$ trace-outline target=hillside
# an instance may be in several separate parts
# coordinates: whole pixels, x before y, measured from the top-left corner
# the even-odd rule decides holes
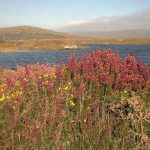
[[[11,40],[23,40],[40,39],[64,39],[72,37],[72,35],[70,34],[59,32],[54,31],[40,28],[36,27],[28,26],[18,26],[14,27],[10,27],[0,28],[0,40],[6,40],[4,41]]]
[[[130,39],[132,38],[137,39],[150,38],[150,30],[120,30],[116,31],[110,31],[104,32],[96,31],[98,32],[94,31],[86,31],[72,32],[77,34],[79,35],[92,37],[105,38],[110,38],[112,39],[117,38],[126,39]]]
[[[77,47],[73,49],[84,49],[88,47],[80,44],[83,43],[87,43],[104,44],[108,43],[111,44],[150,44],[150,38],[148,38],[150,34],[150,31],[143,30],[139,31],[133,30],[135,31],[121,31],[101,32],[82,32],[74,34],[68,33],[58,32],[41,28],[29,26],[16,26],[18,27],[14,27],[0,28],[0,51],[6,51],[27,50],[63,50],[67,48],[65,47],[70,47],[74,46]]]

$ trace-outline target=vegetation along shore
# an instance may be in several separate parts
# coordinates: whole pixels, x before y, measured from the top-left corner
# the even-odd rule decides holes
[[[56,32],[57,31],[47,30],[47,29],[37,28],[37,27],[32,27],[32,26],[17,26],[17,27],[0,28],[0,51],[8,52],[8,51],[18,51],[18,50],[64,50],[64,49],[70,50],[86,49],[86,48],[89,48],[87,46],[85,46],[83,44],[92,43],[93,44],[150,44],[150,32],[146,31],[137,32],[138,34],[136,34],[136,31],[121,31],[116,33],[114,32],[107,33],[97,33],[98,35],[95,36],[91,36],[91,33],[90,34],[86,34],[85,33],[82,35],[81,33],[79,36],[78,34]],[[144,35],[145,32],[146,36],[143,36],[140,38],[140,33],[141,33],[141,35]],[[119,37],[111,36],[117,34]],[[104,37],[102,36],[103,34],[105,35]],[[86,36],[83,36],[85,34]]]

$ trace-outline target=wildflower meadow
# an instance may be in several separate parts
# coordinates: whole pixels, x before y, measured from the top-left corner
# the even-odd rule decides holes
[[[0,149],[5,150],[133,150],[150,150],[150,67],[143,63],[142,59],[136,60],[133,53],[130,53],[129,55],[122,59],[118,53],[110,49],[106,50],[98,49],[87,54],[81,56],[78,60],[74,54],[69,57],[67,63],[57,65],[53,67],[46,65],[41,65],[35,64],[19,67],[15,70],[3,68],[0,69]]]

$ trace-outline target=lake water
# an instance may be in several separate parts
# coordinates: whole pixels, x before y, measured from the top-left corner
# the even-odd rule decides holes
[[[62,62],[66,62],[68,58],[68,57],[71,53],[75,53],[78,58],[80,55],[88,53],[90,51],[94,50],[98,48],[103,49],[105,48],[106,49],[110,48],[115,51],[118,50],[122,58],[126,56],[132,51],[138,60],[139,56],[140,57],[142,58],[144,62],[150,66],[150,45],[115,45],[97,44],[85,44],[90,47],[90,48],[83,50],[58,50],[52,51],[54,50],[46,51],[48,50],[42,51],[31,51],[27,50],[16,52],[10,52],[4,53],[0,52],[0,66],[3,67],[11,68],[15,68],[18,66],[22,66],[26,64],[35,64],[37,63],[42,64],[46,64],[53,65]]]

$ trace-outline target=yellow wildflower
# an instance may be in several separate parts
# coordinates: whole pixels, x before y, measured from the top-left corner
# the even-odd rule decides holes
[[[75,103],[72,101],[70,101],[70,104],[73,106],[75,106]]]
[[[19,86],[20,85],[19,81],[16,81],[15,84],[15,86]]]
[[[10,99],[10,96],[6,96],[6,99]]]
[[[129,91],[125,90],[124,93],[127,93]]]
[[[15,94],[12,93],[11,96],[12,98],[15,97]]]
[[[8,85],[4,84],[3,83],[2,88],[6,88],[7,86]]]
[[[46,74],[42,75],[46,78],[48,77],[48,74]]]
[[[65,86],[64,89],[66,91],[70,88],[67,86]]]
[[[70,141],[68,139],[67,144],[70,144]]]
[[[22,92],[20,91],[18,91],[17,90],[16,95],[21,96],[22,94]]]
[[[85,122],[86,122],[86,119],[82,120]]]
[[[6,97],[5,97],[4,93],[0,98],[0,101],[4,101]]]

